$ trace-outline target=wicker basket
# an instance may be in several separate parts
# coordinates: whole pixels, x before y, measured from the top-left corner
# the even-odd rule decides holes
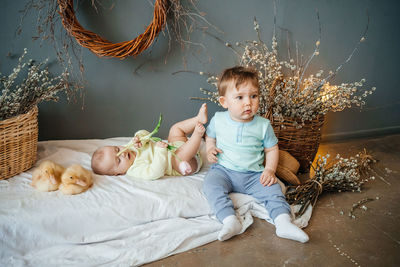
[[[284,122],[278,121],[270,120],[277,138],[279,140],[278,144],[280,149],[288,152],[300,162],[300,172],[309,172],[310,164],[313,161],[318,149],[321,137],[321,129],[324,123],[324,116],[320,116],[313,120],[305,122],[302,128],[298,129],[292,124],[296,121],[291,118],[285,118]]]
[[[37,120],[38,110],[36,106],[28,112],[2,121],[0,121],[0,180],[8,178],[20,173],[32,167],[36,160],[37,153],[38,131],[38,124]]]
[[[278,140],[279,149],[288,152],[299,161],[300,165],[299,172],[309,172],[310,166],[318,150],[321,137],[321,129],[324,123],[325,117],[321,115],[310,121],[306,121],[302,128],[298,129],[294,125],[296,119],[285,117],[283,121],[274,121],[272,109],[271,107],[264,116],[269,119],[274,129],[275,134],[279,141]],[[282,77],[277,77],[271,85],[269,89],[270,99],[275,98],[276,92],[275,88],[278,84],[282,84]],[[301,120],[297,120],[297,124],[302,124]]]

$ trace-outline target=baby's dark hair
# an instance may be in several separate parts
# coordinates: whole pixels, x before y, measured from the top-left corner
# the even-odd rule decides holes
[[[233,82],[236,88],[242,84],[247,82],[251,82],[253,86],[259,88],[259,84],[257,71],[255,69],[248,67],[238,66],[234,66],[236,67],[229,68],[224,70],[221,75],[218,82],[218,90],[219,96],[224,96],[229,85],[229,84]]]

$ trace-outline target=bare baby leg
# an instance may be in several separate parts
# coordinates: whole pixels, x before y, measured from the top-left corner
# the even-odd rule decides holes
[[[199,110],[197,116],[191,118],[177,123],[172,126],[169,133],[168,142],[182,141],[185,142],[175,153],[178,156],[172,158],[172,167],[183,175],[192,174],[197,168],[197,162],[195,158],[194,158],[199,149],[201,142],[203,136],[205,131],[204,123],[207,123],[208,119],[207,114],[207,105],[203,104]],[[186,170],[180,170],[179,166],[181,163],[182,167],[181,161],[187,162]],[[188,134],[192,134],[188,140],[187,136]]]

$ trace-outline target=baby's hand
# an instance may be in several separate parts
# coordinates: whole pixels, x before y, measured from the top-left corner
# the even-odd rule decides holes
[[[274,172],[273,171],[269,169],[265,169],[262,173],[260,177],[260,183],[264,186],[270,186],[276,183],[277,181],[277,179]]]
[[[208,150],[207,151],[207,158],[210,163],[217,163],[218,161],[217,155],[220,153],[222,153],[222,150],[216,147],[213,147]]]
[[[135,148],[139,148],[142,147],[142,144],[139,137],[137,136],[135,136],[132,140],[132,142]]]
[[[167,148],[168,144],[167,143],[162,141],[158,141],[156,144],[156,146],[163,148]]]
[[[194,129],[193,135],[194,134],[196,134],[201,136],[201,138],[204,134],[206,130],[203,124],[199,123],[197,123]]]

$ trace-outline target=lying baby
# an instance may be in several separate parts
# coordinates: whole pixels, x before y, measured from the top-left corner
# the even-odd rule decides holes
[[[207,123],[207,107],[204,103],[199,110],[197,116],[178,122],[171,127],[168,138],[168,144],[162,141],[154,142],[149,140],[141,141],[141,138],[149,134],[147,130],[141,130],[137,132],[132,140],[127,146],[133,148],[127,149],[123,146],[105,146],[98,149],[94,152],[91,162],[92,169],[94,173],[104,175],[122,175],[126,174],[131,177],[150,180],[157,179],[165,175],[172,176],[189,175],[198,172],[202,164],[199,149],[205,129],[203,124]],[[174,152],[167,149],[169,144],[177,148]],[[188,134],[192,134],[188,140],[187,136]]]

